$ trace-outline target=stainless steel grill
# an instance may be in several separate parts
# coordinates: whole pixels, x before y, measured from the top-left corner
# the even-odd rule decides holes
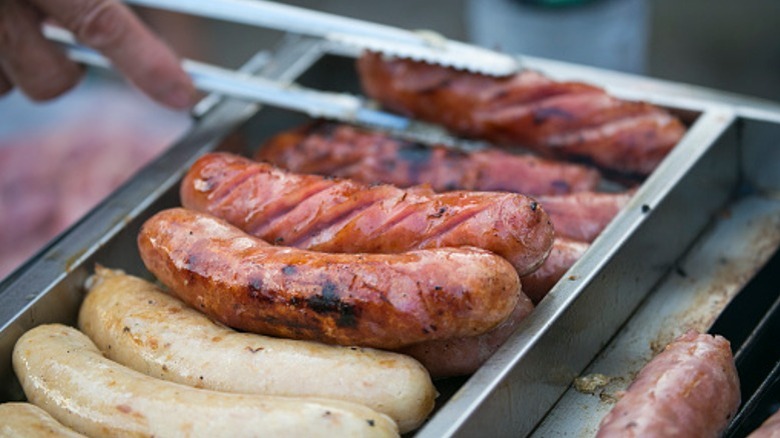
[[[777,274],[773,276],[775,298],[756,306],[774,316],[747,318],[738,303],[755,301],[753,287],[765,276],[757,272],[771,259],[767,269],[776,271],[780,239],[780,106],[773,104],[688,86],[540,59],[524,58],[524,65],[556,78],[589,81],[620,97],[645,100],[668,108],[690,123],[690,131],[656,171],[644,182],[628,205],[513,336],[478,372],[468,378],[439,381],[440,401],[433,417],[416,434],[421,437],[460,436],[588,436],[611,406],[609,397],[626,385],[656,349],[689,327],[721,333],[732,339],[743,384],[744,407],[728,433],[741,437],[777,399],[778,358],[764,355],[777,332]],[[160,209],[178,205],[178,180],[197,157],[208,150],[227,150],[249,153],[263,138],[307,119],[303,115],[211,95],[196,111],[196,124],[166,152],[83,219],[0,284],[0,399],[9,400],[22,398],[9,363],[14,342],[27,329],[45,322],[74,323],[81,299],[83,283],[97,263],[149,278],[136,251],[135,237],[142,222]],[[320,40],[290,36],[262,62],[245,66],[266,78],[334,91],[359,92],[350,53],[336,53]],[[592,394],[580,393],[570,385],[577,376],[599,372],[613,377],[611,384]]]

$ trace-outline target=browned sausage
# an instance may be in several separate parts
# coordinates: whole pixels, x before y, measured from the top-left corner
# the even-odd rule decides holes
[[[453,338],[420,343],[403,348],[400,352],[413,357],[423,364],[434,379],[472,374],[493,355],[516,330],[519,323],[523,320],[533,311],[534,307],[530,300],[522,294],[517,305],[508,318],[497,327],[483,334],[475,336]]]
[[[259,163],[239,156],[223,153],[212,153],[200,158],[185,176],[181,186],[181,197],[183,206],[220,217],[247,232],[272,243],[319,251],[354,253],[394,253],[423,248],[473,246],[493,251],[510,261],[520,276],[532,271],[544,261],[553,243],[554,231],[547,215],[537,202],[523,195],[510,193],[460,191],[437,194],[425,189],[402,189],[389,185],[368,186],[353,181],[290,173],[266,163]]]
[[[590,245],[587,243],[564,238],[558,237],[555,240],[552,251],[542,266],[533,272],[521,278],[523,291],[531,300],[535,304],[539,303],[563,276],[574,263],[581,258]]]
[[[331,343],[382,348],[397,348],[422,341],[474,335],[486,332],[502,322],[514,309],[521,293],[519,279],[513,267],[498,255],[476,248],[442,248],[413,251],[400,254],[331,254],[270,245],[214,217],[184,209],[170,209],[156,214],[144,224],[138,237],[139,252],[147,268],[182,300],[230,327],[261,334]]]
[[[587,242],[591,242],[595,239],[630,200],[634,191],[616,193],[598,192],[581,192],[569,194],[552,196],[539,196],[535,198],[544,208],[554,225],[556,236]]]
[[[342,124],[319,122],[274,136],[257,151],[255,158],[295,172],[350,178],[363,183],[383,183],[406,187],[427,183],[437,192],[453,190],[508,191],[530,195],[559,194],[597,189],[600,179],[600,173],[592,168],[576,164],[550,160],[527,154],[515,154],[494,148],[465,152],[441,145],[429,146],[400,139],[387,134]]]
[[[507,78],[489,77],[405,59],[389,59],[378,54],[366,53],[358,61],[358,70],[365,93],[386,107],[406,115],[440,124],[459,135],[482,138],[498,144],[525,146],[545,155],[590,161],[600,167],[619,173],[645,175],[649,174],[682,137],[686,131],[684,125],[665,110],[647,103],[626,101],[609,96],[603,89],[583,83],[554,81],[537,72],[527,70]]]
[[[736,411],[740,403],[740,392],[739,381],[729,342],[721,336],[712,336],[691,331],[676,339],[644,367],[624,395],[601,422],[597,437],[669,437],[693,438],[718,437]]]

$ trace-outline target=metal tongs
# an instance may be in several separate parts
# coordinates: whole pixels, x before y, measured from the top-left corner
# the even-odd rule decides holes
[[[393,131],[406,129],[410,122],[408,118],[369,108],[361,98],[347,94],[314,90],[278,82],[245,73],[191,60],[184,59],[181,66],[192,78],[194,86],[199,90],[275,106],[304,113],[314,118],[325,118],[374,126]],[[60,44],[70,59],[89,66],[111,69],[111,61],[90,48],[79,45],[71,33],[61,28],[45,25],[42,31],[47,38]]]
[[[333,43],[485,74],[499,76],[511,74],[520,69],[517,60],[510,56],[426,34],[261,0],[126,0],[127,3],[179,12],[319,37]],[[361,98],[347,94],[321,91],[285,84],[216,66],[185,59],[181,64],[199,90],[258,102],[305,113],[314,118],[325,118],[377,127],[393,131],[405,131],[412,122],[406,118],[371,108]],[[111,69],[110,61],[91,49],[78,44],[73,35],[61,28],[45,25],[43,30],[46,37],[61,44],[71,59],[88,65]]]
[[[515,57],[447,39],[430,31],[411,31],[389,26],[262,0],[124,0],[129,4],[167,10],[192,15],[318,37],[331,42],[399,57],[412,59],[492,76],[506,76],[516,72],[520,68]]]

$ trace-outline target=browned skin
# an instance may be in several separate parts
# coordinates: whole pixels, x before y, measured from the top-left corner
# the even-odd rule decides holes
[[[149,219],[143,226],[138,237],[140,254],[147,268],[182,300],[230,327],[261,334],[339,344],[394,349],[423,341],[475,335],[486,332],[505,320],[515,307],[521,294],[519,279],[513,267],[501,257],[477,248],[443,248],[413,251],[400,254],[331,254],[270,245],[212,216],[178,208],[163,211]]]
[[[362,129],[349,125],[319,122],[274,136],[257,151],[255,158],[295,172],[350,178],[363,183],[383,183],[406,187],[428,183],[434,191],[440,192],[452,190],[507,191],[532,195],[562,194],[596,189],[600,181],[600,172],[587,166],[546,159],[527,154],[514,154],[493,147],[471,152],[458,151],[444,145],[430,146],[393,137],[384,133]]]
[[[527,317],[533,310],[534,306],[526,296],[522,295],[516,307],[507,319],[498,326],[490,331],[477,336],[455,338],[425,342],[407,347],[398,351],[413,357],[422,363],[434,379],[472,374],[494,354],[498,349],[516,330],[519,323]]]
[[[674,341],[644,367],[624,395],[601,422],[597,437],[647,437],[714,438],[719,436],[735,413],[740,403],[740,392],[738,376],[728,341],[723,337],[697,333],[691,330]]]
[[[247,232],[272,243],[319,251],[353,253],[395,253],[425,248],[473,246],[489,250],[509,260],[521,276],[532,271],[543,263],[552,246],[554,231],[547,215],[537,202],[523,195],[510,193],[458,191],[438,194],[423,188],[400,189],[390,185],[366,185],[352,181],[291,173],[269,165],[226,153],[213,153],[201,157],[192,167],[181,184],[181,199],[185,207],[220,217]]]
[[[759,428],[752,432],[747,438],[776,438],[780,437],[780,410],[777,411],[766,420],[762,424]]]
[[[556,236],[587,242],[591,242],[595,239],[630,200],[634,191],[616,193],[596,192],[582,192],[563,195],[549,196],[539,196],[535,199],[540,203],[548,214],[555,227]]]
[[[529,297],[534,304],[538,304],[547,294],[571,267],[585,252],[589,247],[588,243],[582,242],[556,236],[552,251],[542,266],[533,272],[521,278],[524,293]]]
[[[360,58],[357,65],[363,88],[366,94],[390,109],[409,116],[440,124],[459,135],[482,138],[498,144],[528,147],[544,155],[588,161],[611,171],[625,174],[648,175],[685,134],[685,126],[665,110],[646,103],[621,100],[610,96],[601,88],[578,82],[557,82],[535,71],[524,71],[507,78],[494,78],[404,59],[389,59],[377,54],[367,53]]]

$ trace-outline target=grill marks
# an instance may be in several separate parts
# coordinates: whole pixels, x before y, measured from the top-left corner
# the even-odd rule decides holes
[[[507,261],[489,252],[473,248],[445,248],[405,252],[400,254],[347,254],[323,253],[270,245],[211,216],[184,209],[170,209],[158,213],[144,224],[138,238],[140,253],[147,268],[178,297],[226,325],[251,332],[349,345],[360,345],[383,348],[395,348],[426,340],[478,334],[489,330],[509,315],[521,296],[519,279],[515,270]],[[185,268],[203,274],[193,280],[183,273]],[[241,240],[240,251],[234,244]]]
[[[357,61],[364,92],[392,110],[443,125],[457,134],[485,139],[499,144],[528,147],[546,156],[581,159],[592,162],[602,168],[616,173],[648,175],[685,133],[683,124],[663,109],[646,103],[626,101],[612,97],[600,88],[576,82],[557,82],[531,71],[525,71],[509,78],[490,78],[408,60],[388,60],[377,54],[365,54]],[[420,98],[419,87],[414,83],[430,75],[451,78],[434,91],[428,91],[424,99]],[[643,135],[648,125],[667,133],[660,136]]]
[[[544,259],[552,246],[553,229],[544,210],[527,208],[530,199],[520,194],[489,192],[455,192],[436,194],[429,189],[419,187],[404,190],[388,185],[369,186],[352,181],[289,173],[265,163],[258,163],[235,155],[215,153],[206,155],[195,163],[183,182],[181,197],[185,207],[215,215],[269,242],[328,252],[377,252],[396,253],[418,248],[471,245],[493,251],[509,260],[522,275],[536,268]],[[231,190],[217,203],[197,189],[195,182],[208,178],[215,191]],[[220,165],[247,171],[221,172],[228,176],[224,182],[203,172]],[[253,175],[237,184],[228,175]]]
[[[350,178],[366,184],[379,182],[404,187],[427,184],[435,191],[439,192],[457,189],[486,191],[503,190],[531,195],[556,194],[597,189],[601,176],[595,169],[576,164],[550,160],[527,154],[516,154],[493,147],[467,153],[442,145],[429,146],[350,126],[324,122],[318,122],[275,136],[260,148],[255,156],[257,160],[269,162],[291,171]],[[552,113],[546,113],[545,117],[553,117]]]

